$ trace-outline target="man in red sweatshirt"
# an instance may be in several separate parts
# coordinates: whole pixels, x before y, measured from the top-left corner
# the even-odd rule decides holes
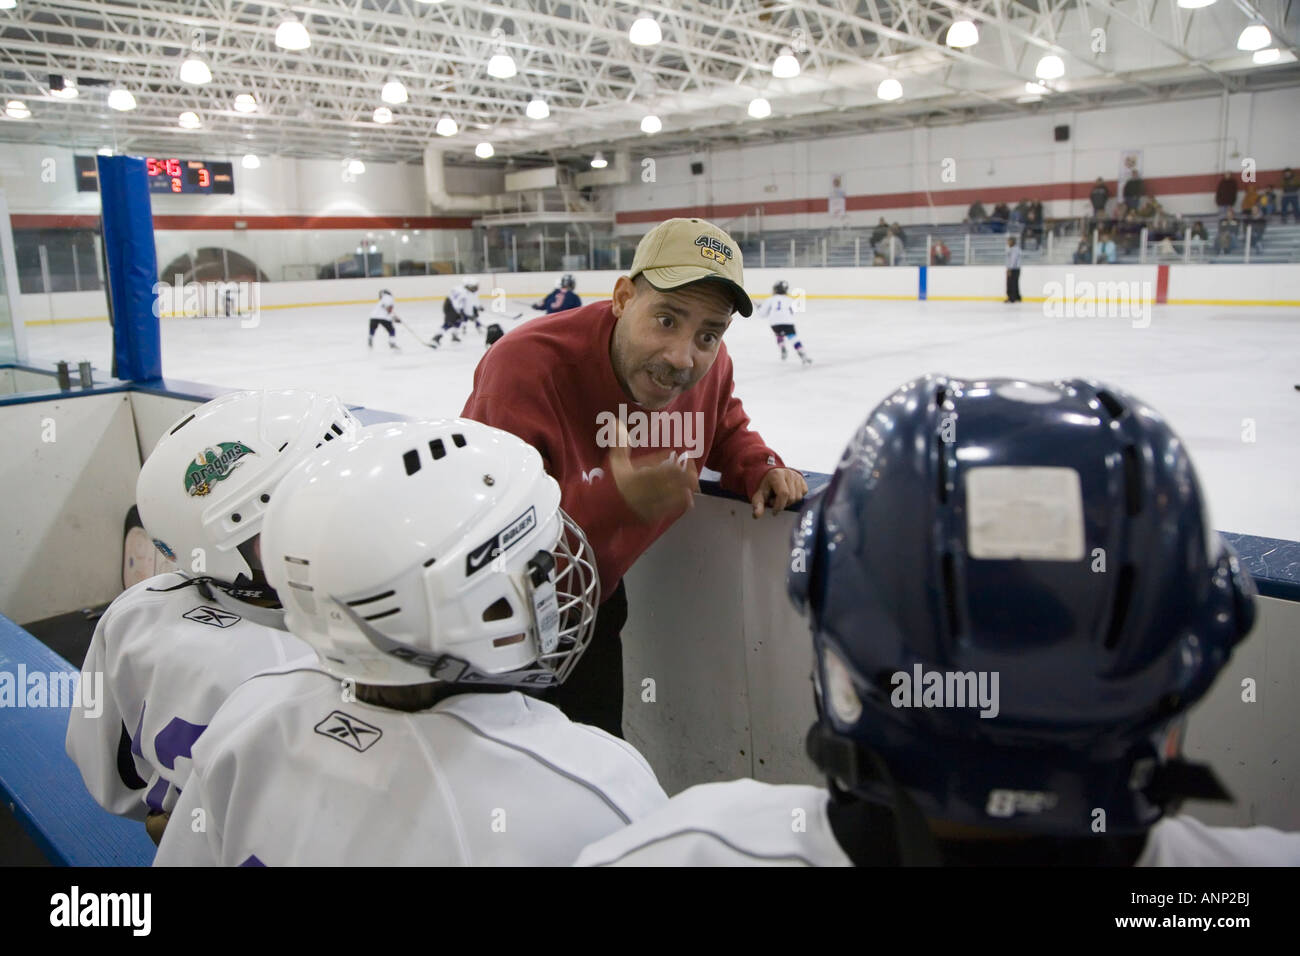
[[[562,490],[562,507],[584,530],[597,556],[602,598],[591,645],[571,677],[549,697],[574,721],[589,723],[621,737],[623,688],[621,630],[628,613],[622,577],[638,557],[694,503],[700,463],[721,473],[721,486],[750,500],[754,516],[780,512],[806,495],[807,483],[748,427],[749,419],[733,390],[732,362],[721,339],[736,311],[748,317],[754,308],[743,287],[742,257],[738,245],[720,228],[701,219],[672,219],[657,226],[640,241],[629,275],[617,278],[612,299],[530,322],[499,341],[480,361],[462,416],[509,431],[536,447]]]

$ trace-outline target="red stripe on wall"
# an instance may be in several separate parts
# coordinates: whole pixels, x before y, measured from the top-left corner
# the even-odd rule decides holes
[[[1094,181],[1025,184],[1010,186],[919,191],[849,196],[846,200],[846,209],[852,211],[884,209],[928,208],[934,206],[967,206],[977,200],[985,204],[987,212],[998,202],[1014,203],[1026,198],[1045,201],[1058,200],[1087,200]],[[616,223],[659,222],[673,217],[716,219],[731,218],[761,209],[765,215],[785,215],[803,213],[823,213],[827,211],[827,199],[814,198],[765,202],[759,201],[701,206],[618,212]],[[1146,194],[1159,197],[1205,193],[1207,211],[1214,209],[1213,194],[1221,175],[1213,173],[1149,178],[1144,180]],[[1280,183],[1281,173],[1279,169],[1259,172],[1256,179],[1260,186]],[[1117,182],[1109,179],[1106,183],[1113,197],[1117,192]]]
[[[154,215],[153,220],[155,229],[170,230],[232,230],[239,221],[249,230],[340,229],[470,229],[473,221],[472,217],[389,217],[244,216]],[[12,214],[12,228],[48,229],[96,228],[99,223],[99,215],[62,215]]]
[[[1158,265],[1156,292],[1156,304],[1166,304],[1169,278],[1169,266],[1165,264]]]

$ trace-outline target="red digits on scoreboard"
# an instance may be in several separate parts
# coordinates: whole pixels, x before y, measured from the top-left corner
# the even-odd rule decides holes
[[[158,160],[154,158],[147,158],[147,173],[150,177],[159,175],[160,169]]]
[[[179,159],[168,159],[166,165],[167,174],[172,177],[181,177],[181,165]]]
[[[171,189],[174,193],[178,193],[182,192],[182,183],[181,179],[177,177],[173,177],[171,180]]]
[[[211,176],[209,170],[205,168],[200,168],[198,171],[198,185],[201,187],[209,187],[211,184]]]

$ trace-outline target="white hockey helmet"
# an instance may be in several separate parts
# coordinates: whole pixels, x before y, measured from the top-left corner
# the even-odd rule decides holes
[[[362,426],[336,397],[299,389],[258,390],[226,394],[191,411],[168,428],[142,466],[135,494],[142,524],[160,551],[186,572],[195,571],[233,585],[241,576],[251,582],[255,574],[239,548],[262,530],[264,514],[280,479],[310,452],[326,442],[350,440]]]
[[[590,641],[600,595],[594,555],[581,530],[560,508],[560,490],[535,449],[507,432],[465,419],[378,424],[362,429],[355,442],[323,451],[293,470],[283,481],[268,513],[262,539],[264,570],[286,609],[287,628],[316,649],[326,669],[340,677],[378,685],[416,684],[430,681],[544,687],[564,681]]]
[[[479,278],[475,276],[466,276],[464,279],[462,284],[471,291],[477,291],[479,286]]]

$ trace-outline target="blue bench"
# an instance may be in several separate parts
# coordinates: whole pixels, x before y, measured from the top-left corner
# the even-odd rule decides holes
[[[73,866],[150,866],[156,850],[141,823],[112,815],[97,805],[86,790],[79,771],[65,752],[65,740],[70,711],[64,707],[4,707],[0,707],[0,798],[53,864]],[[77,673],[77,669],[7,617],[0,615],[0,670],[17,677],[20,662],[28,673]]]

